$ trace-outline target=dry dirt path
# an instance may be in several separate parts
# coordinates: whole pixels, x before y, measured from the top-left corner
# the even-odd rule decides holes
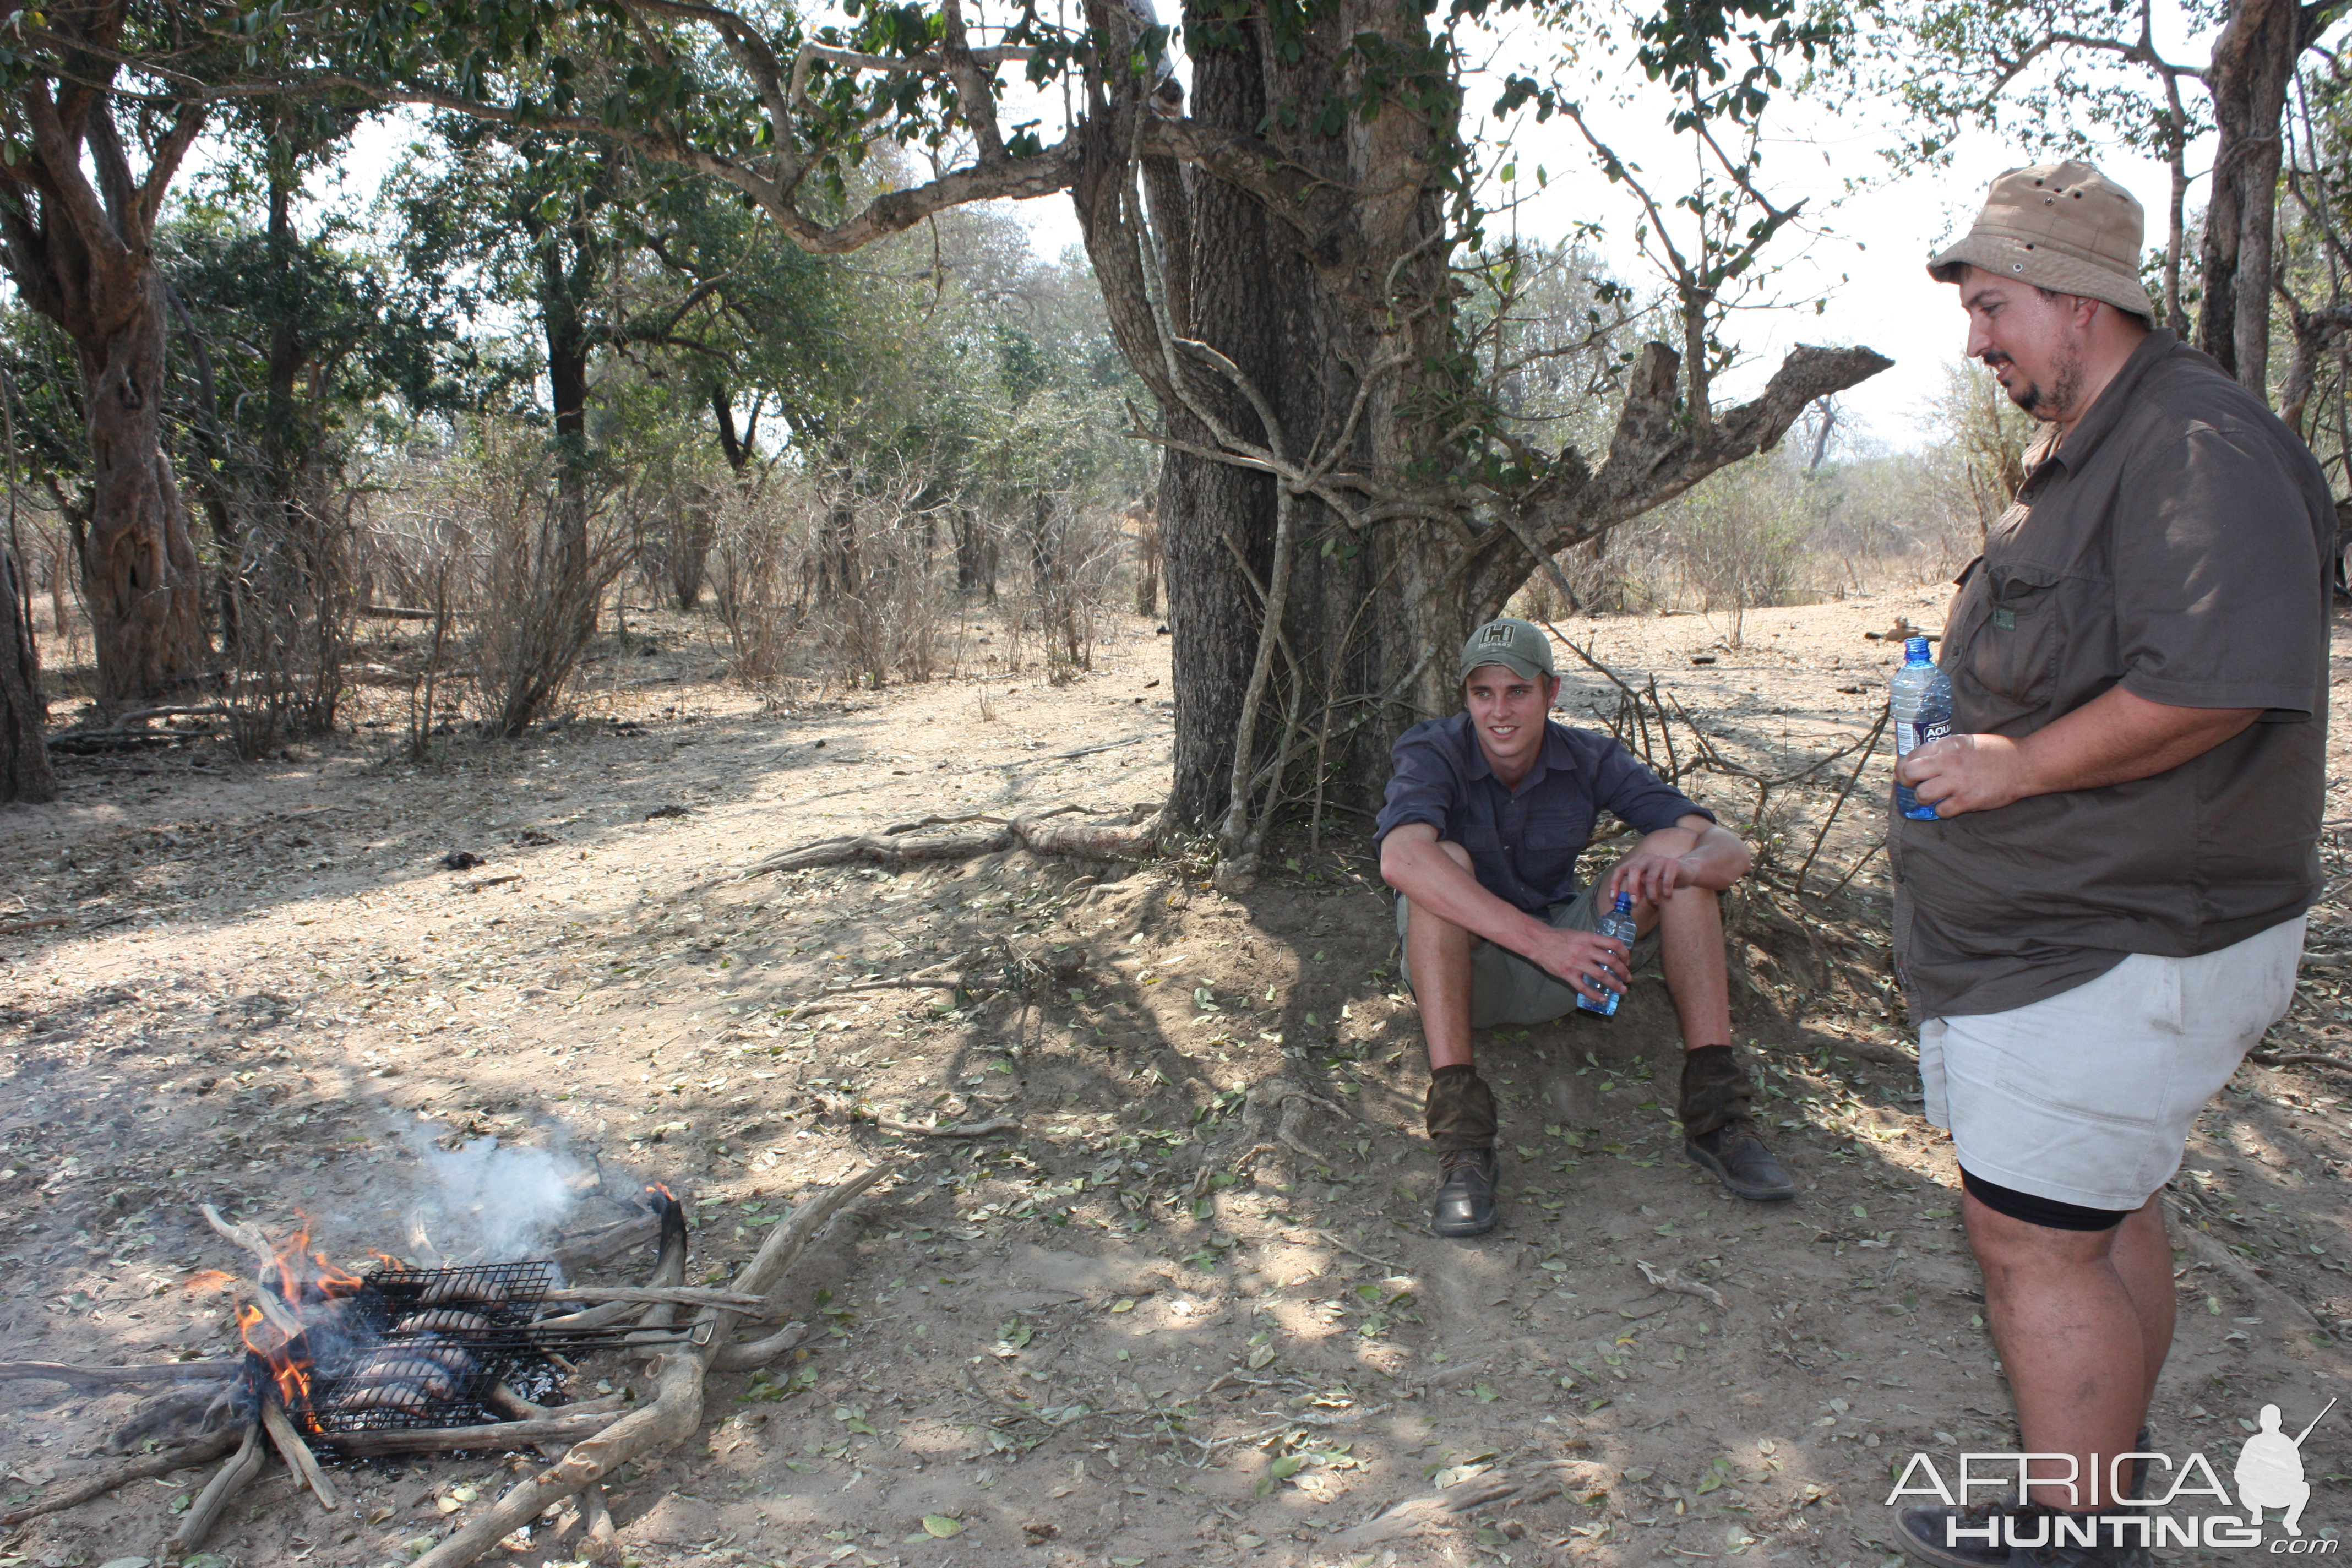
[[[1767,1063],[1767,1117],[1803,1193],[1780,1208],[1738,1205],[1685,1165],[1670,1116],[1675,1050],[1664,999],[1639,989],[1617,1021],[1506,1032],[1481,1047],[1506,1104],[1506,1226],[1475,1245],[1426,1236],[1417,1030],[1393,980],[1391,924],[1354,839],[1231,898],[1169,862],[1130,870],[1006,855],[893,874],[849,867],[696,887],[790,844],[938,815],[1154,801],[1167,776],[1166,641],[1132,624],[1085,679],[949,681],[772,711],[707,679],[708,654],[655,662],[583,704],[597,722],[409,770],[357,743],[264,765],[199,749],[132,762],[66,759],[63,805],[0,813],[0,1357],[119,1362],[226,1353],[235,1334],[196,1273],[239,1266],[195,1214],[208,1201],[274,1227],[307,1212],[331,1257],[414,1251],[412,1215],[451,1254],[550,1214],[567,1185],[668,1181],[697,1215],[693,1279],[719,1276],[770,1215],[878,1158],[900,1166],[795,1277],[786,1305],[820,1332],[769,1375],[722,1380],[702,1438],[613,1489],[627,1554],[642,1565],[1505,1563],[1876,1564],[1887,1556],[1889,1468],[1914,1451],[2012,1446],[1944,1141],[1918,1119],[1916,1082],[1885,1058],[1905,1036],[1882,999],[1764,971],[1741,1020]],[[2177,1197],[2211,1234],[2179,1251],[2180,1338],[2156,1413],[2159,1447],[2234,1456],[2241,1419],[2276,1401],[2297,1426],[2344,1384],[2345,1351],[2314,1337],[2350,1318],[2347,1076],[2249,1066],[2200,1123]],[[1561,629],[1636,684],[1652,674],[1739,757],[1801,761],[1868,731],[1896,649],[1862,633],[1941,616],[1939,591],[1748,615],[1738,647],[1703,616],[1578,621]],[[383,1564],[471,1516],[509,1461],[491,1457],[355,1467],[331,1519],[274,1468],[216,1534],[222,1562]],[[0,1384],[0,1500],[34,1496],[77,1475],[133,1401]],[[185,1476],[0,1536],[0,1565],[153,1556]],[[2328,952],[2352,949],[2341,906],[2316,911],[2305,990],[2273,1045],[2342,1051],[2352,1013]],[[826,982],[939,965],[966,990],[873,989],[792,1014]],[[2352,1423],[2330,1418],[2305,1451],[2314,1478],[2352,1472]],[[579,1540],[561,1515],[504,1560],[557,1563]],[[1766,814],[1800,848],[1830,795],[1823,786]],[[1870,868],[1829,937],[1868,949]],[[891,1128],[992,1117],[1016,1130],[965,1142]],[[1563,705],[1611,711],[1615,689],[1585,671]],[[1848,865],[1876,830],[1863,810],[1832,843]],[[1717,777],[1691,786],[1737,819],[1743,786]],[[1428,1496],[1450,1507],[1368,1525],[1392,1503]],[[635,1369],[608,1358],[584,1376],[625,1387]],[[2345,1518],[2324,1487],[2312,1523]]]

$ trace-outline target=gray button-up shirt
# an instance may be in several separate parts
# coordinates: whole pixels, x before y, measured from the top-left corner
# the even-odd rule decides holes
[[[1475,876],[1484,889],[1533,915],[1576,897],[1575,866],[1602,808],[1645,835],[1674,825],[1688,814],[1715,820],[1712,815],[1662,781],[1612,737],[1547,721],[1539,760],[1514,791],[1494,776],[1467,711],[1415,724],[1392,748],[1393,772],[1377,823],[1377,840],[1407,823],[1426,822],[1436,827],[1440,839],[1460,843],[1471,856]]]

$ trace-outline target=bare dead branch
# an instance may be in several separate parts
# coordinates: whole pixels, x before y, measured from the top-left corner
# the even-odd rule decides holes
[[[231,1430],[169,1453],[151,1456],[98,1475],[83,1478],[47,1496],[13,1510],[0,1514],[0,1528],[11,1528],[33,1518],[75,1507],[133,1481],[164,1476],[218,1458],[238,1445],[242,1433]]]
[[[261,1424],[257,1420],[244,1429],[242,1440],[235,1454],[214,1476],[189,1508],[171,1540],[173,1545],[185,1552],[202,1544],[226,1507],[260,1471],[265,1459]]]

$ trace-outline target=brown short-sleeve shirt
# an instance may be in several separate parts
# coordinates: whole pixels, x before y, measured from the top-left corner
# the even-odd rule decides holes
[[[1915,1018],[2010,1011],[2084,983],[2135,952],[2182,957],[2217,951],[2304,911],[2319,889],[2316,841],[2322,808],[2334,505],[2325,478],[2302,441],[2207,357],[2158,331],[2144,341],[2057,450],[2034,462],[2012,508],[1989,531],[1984,552],[1959,578],[1938,660],[1954,683],[1955,731],[2026,736],[2121,684],[2147,700],[2181,707],[2265,710],[2261,721],[2172,771],[2124,784],[2030,797],[2000,809],[1928,822],[1891,816],[1898,963]]]

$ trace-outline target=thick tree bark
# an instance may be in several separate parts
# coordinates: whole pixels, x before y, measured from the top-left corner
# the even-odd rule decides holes
[[[2228,21],[2216,41],[2206,80],[2219,132],[2202,242],[2200,311],[2197,344],[2266,403],[2276,195],[2282,163],[2282,118],[2296,60],[2332,11],[2290,0],[2232,0]]]
[[[135,174],[114,118],[105,57],[123,25],[123,5],[116,0],[57,21],[94,47],[74,80],[31,76],[16,88],[13,107],[30,141],[0,174],[0,233],[5,237],[7,271],[26,304],[58,323],[74,346],[82,380],[91,462],[89,520],[77,540],[99,668],[100,706],[109,710],[161,694],[202,677],[207,652],[202,625],[198,562],[160,437],[167,300],[150,249],[156,216],[180,160],[205,120],[202,106],[184,106],[145,151],[148,167]]]
[[[89,524],[79,542],[86,598],[93,618],[101,707],[110,710],[163,694],[204,678],[207,649],[203,629],[199,565],[181,498],[163,447],[160,417],[164,355],[163,287],[151,262],[142,259],[106,313],[113,319],[84,334],[68,323],[82,369],[92,460]]]
[[[1071,188],[1118,344],[1159,402],[1166,446],[1159,502],[1178,712],[1171,823],[1191,828],[1225,820],[1236,792],[1262,802],[1327,773],[1336,797],[1362,802],[1385,780],[1388,742],[1412,721],[1455,709],[1454,658],[1472,625],[1496,613],[1536,567],[1538,552],[1583,542],[1777,439],[1809,400],[1848,387],[1886,363],[1866,351],[1798,351],[1765,398],[1716,417],[1687,417],[1675,398],[1678,356],[1654,344],[1641,363],[1609,460],[1597,469],[1569,449],[1517,492],[1486,485],[1452,430],[1475,399],[1454,318],[1444,196],[1459,103],[1385,104],[1330,134],[1312,130],[1312,107],[1364,88],[1350,41],[1376,33],[1400,79],[1425,60],[1423,82],[1453,79],[1417,14],[1374,0],[1339,0],[1293,40],[1273,40],[1262,16],[1234,21],[1207,4],[1187,7],[1195,99],[1187,120],[1105,90],[1093,102]],[[1280,638],[1262,647],[1263,595],[1281,597]],[[1263,811],[1234,848],[1246,860],[1263,827]],[[1278,525],[1289,542],[1281,571],[1274,558]],[[1148,195],[1152,233],[1144,232],[1138,187]],[[1295,129],[1271,108],[1300,106]]]
[[[0,804],[17,800],[43,804],[58,796],[45,747],[46,706],[41,689],[37,646],[34,639],[21,565],[5,540],[0,540]]]

